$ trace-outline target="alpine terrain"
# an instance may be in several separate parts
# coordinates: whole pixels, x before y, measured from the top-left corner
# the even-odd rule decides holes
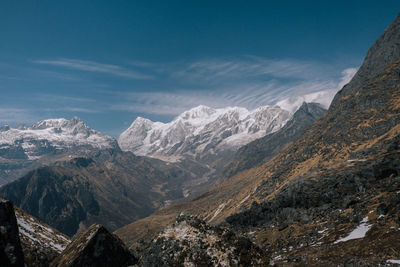
[[[271,157],[264,149],[268,144],[254,145],[249,155],[255,155],[259,146],[261,152],[256,164],[241,156],[244,152],[239,152],[231,176],[213,189],[190,201],[167,207],[146,218],[120,229],[116,233],[140,254],[139,262],[148,267],[148,259],[162,257],[162,265],[196,265],[198,255],[204,255],[201,259],[209,265],[239,265],[238,254],[241,249],[233,249],[239,240],[248,239],[265,253],[252,255],[252,264],[286,266],[380,266],[398,263],[400,259],[400,248],[398,240],[400,236],[400,145],[400,14],[369,50],[362,65],[353,79],[337,93],[328,111],[279,153]],[[220,230],[194,230],[191,220],[182,223],[181,213],[198,217],[202,229],[213,229],[218,226]],[[219,233],[234,231],[237,235],[229,241],[222,241]],[[221,242],[228,242],[233,251],[224,249],[218,254],[209,253],[221,247]],[[167,253],[174,253],[177,257],[169,258]]]
[[[261,107],[252,111],[236,107],[216,109],[201,105],[183,113],[167,124],[138,117],[116,140],[91,129],[79,118],[44,120],[29,127],[21,126],[14,128],[3,126],[0,131],[0,167],[1,171],[0,204],[0,265],[13,266],[279,266],[394,266],[400,264],[400,136],[400,14],[372,46],[354,77],[335,96],[328,110],[315,103],[305,103],[292,114],[278,107]],[[114,75],[127,77],[128,72],[108,64],[95,69],[93,61],[85,70],[105,72],[111,70]],[[41,64],[67,64],[64,62],[42,61]]]

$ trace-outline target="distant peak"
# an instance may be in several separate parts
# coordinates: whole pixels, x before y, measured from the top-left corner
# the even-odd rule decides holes
[[[324,108],[323,108],[321,104],[313,102],[307,103],[308,102],[303,102],[303,103],[300,107],[294,114],[294,118],[295,118],[302,115],[299,114],[308,114],[315,118],[318,118],[322,116],[327,110]]]
[[[67,128],[75,126],[79,124],[81,124],[86,127],[86,125],[83,120],[75,116],[70,120],[64,119],[66,118],[49,119],[43,120],[33,124],[30,128],[31,129],[40,130],[38,129],[57,128],[61,128],[65,127]]]
[[[75,116],[69,121],[77,123],[81,122],[85,122],[83,120],[76,116]]]
[[[191,110],[200,110],[209,109],[213,109],[211,107],[204,105],[199,105],[190,109]]]
[[[154,123],[150,120],[149,119],[138,116],[133,122],[131,126],[133,125],[140,124],[150,124]]]
[[[216,112],[215,109],[212,108],[204,105],[199,105],[184,112],[177,117],[181,118],[184,119],[184,120],[210,116]]]

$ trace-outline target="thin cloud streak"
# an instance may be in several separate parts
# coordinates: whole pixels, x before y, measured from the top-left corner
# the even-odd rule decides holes
[[[0,126],[6,124],[16,124],[29,123],[33,122],[38,118],[34,116],[32,111],[27,109],[18,108],[0,107]]]
[[[119,104],[115,104],[108,107],[112,110],[123,110],[138,113],[157,115],[177,115],[186,110],[198,105],[203,104],[216,108],[230,106],[239,106],[254,109],[260,106],[269,106],[278,105],[287,110],[294,112],[301,105],[303,101],[320,103],[327,108],[338,90],[352,78],[356,71],[355,67],[344,70],[339,78],[328,78],[325,80],[308,80],[304,79],[290,82],[283,82],[278,79],[273,79],[265,82],[253,81],[246,84],[240,83],[236,85],[232,84],[228,84],[224,87],[194,90],[179,90],[168,92],[128,92],[121,93],[120,98],[126,99]]]
[[[62,58],[64,59],[50,60],[33,60],[32,62],[37,64],[46,65],[69,68],[70,69],[85,71],[90,72],[104,73],[112,75],[131,79],[144,80],[152,79],[155,77],[145,74],[144,74],[115,65],[99,63],[98,62],[81,60],[75,59],[68,59]]]
[[[240,80],[245,79],[272,78],[285,79],[313,79],[318,76],[323,78],[326,75],[321,70],[327,67],[320,63],[312,62],[307,62],[296,60],[274,60],[251,56],[243,57],[245,58],[226,60],[216,59],[199,61],[187,64],[187,66],[172,73],[172,76],[183,79],[197,81],[201,80],[210,82],[214,81],[218,82],[225,81],[228,79]]]

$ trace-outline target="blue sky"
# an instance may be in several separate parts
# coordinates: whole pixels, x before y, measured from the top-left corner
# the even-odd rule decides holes
[[[238,105],[252,109],[262,105],[273,105],[277,103],[289,109],[294,107],[303,100],[319,101],[327,105],[334,94],[351,76],[361,63],[369,47],[397,15],[400,10],[399,1],[151,1],[0,1],[0,124],[32,123],[41,119],[78,116],[87,122],[89,126],[117,137],[138,115],[155,120],[168,121],[181,112],[200,104],[218,107]]]

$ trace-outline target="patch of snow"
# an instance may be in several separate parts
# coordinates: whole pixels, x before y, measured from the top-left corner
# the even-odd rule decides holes
[[[207,221],[210,222],[214,219],[215,219],[218,214],[224,209],[226,205],[230,203],[232,200],[233,199],[229,199],[229,200],[219,205],[212,218]]]
[[[15,211],[18,226],[20,235],[28,239],[32,243],[38,243],[42,246],[46,247],[50,247],[60,252],[62,252],[66,247],[66,246],[70,241],[63,236],[58,234],[56,236],[52,229],[44,225],[37,222],[31,217],[26,218],[21,214],[17,211]],[[62,244],[58,239],[62,239]]]
[[[400,264],[400,259],[395,260],[397,259],[390,259],[386,261],[388,262],[386,263],[389,263]]]
[[[371,227],[373,225],[367,224],[368,220],[368,217],[366,217],[360,222],[362,223],[347,236],[345,237],[335,241],[334,244],[336,244],[340,242],[346,242],[346,241],[355,239],[364,238],[366,234]]]
[[[250,195],[251,194],[248,195],[240,201],[239,205],[243,204],[248,198],[249,200]]]
[[[365,159],[351,159],[347,160],[347,162],[364,162],[368,160]]]

